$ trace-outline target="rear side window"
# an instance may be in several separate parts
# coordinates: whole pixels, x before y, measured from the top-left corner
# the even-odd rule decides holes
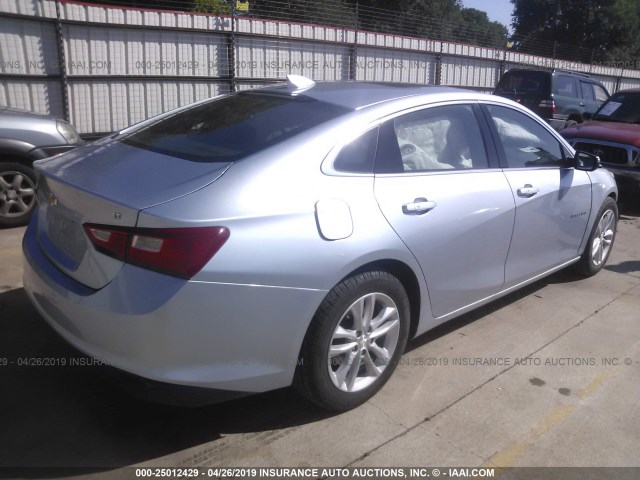
[[[201,104],[175,114],[134,132],[121,141],[136,147],[196,162],[231,162],[255,153],[320,124],[351,111],[346,108],[301,96],[294,97],[254,92],[244,92]]]
[[[474,110],[471,105],[452,105],[428,108],[400,116],[384,124],[380,136],[376,162],[376,173],[389,173],[477,169],[488,168],[488,160],[482,135]]]
[[[342,148],[342,149],[334,161],[333,167],[336,171],[348,173],[372,173],[378,139],[378,126],[360,136]]]
[[[549,89],[548,84],[550,74],[546,72],[530,71],[511,71],[504,74],[497,86],[496,91],[503,92],[532,93],[547,94]]]
[[[576,79],[573,77],[565,75],[556,75],[554,83],[553,93],[557,95],[572,97],[578,97],[578,87]]]

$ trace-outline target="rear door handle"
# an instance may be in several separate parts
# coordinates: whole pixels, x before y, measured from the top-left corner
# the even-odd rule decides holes
[[[406,204],[403,204],[402,209],[404,214],[411,215],[420,215],[425,213],[433,209],[437,206],[437,203],[433,201],[428,201],[426,198],[420,197],[411,202]]]
[[[517,191],[518,196],[522,197],[529,198],[535,195],[539,192],[538,188],[534,187],[530,184],[525,184],[524,187],[519,188]]]

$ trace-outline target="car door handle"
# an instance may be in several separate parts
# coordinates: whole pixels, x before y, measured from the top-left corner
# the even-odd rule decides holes
[[[405,204],[403,204],[402,209],[404,214],[411,215],[418,215],[423,214],[433,209],[437,206],[437,203],[433,201],[429,201],[425,198],[421,197],[414,200],[415,201]]]
[[[579,105],[584,107],[585,105],[585,103],[579,103],[581,104]]]
[[[530,184],[525,184],[524,187],[519,188],[517,191],[518,196],[522,197],[529,198],[535,195],[539,192],[538,188],[534,187]]]

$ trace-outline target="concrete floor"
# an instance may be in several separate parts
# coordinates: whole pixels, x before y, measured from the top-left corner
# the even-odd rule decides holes
[[[606,269],[590,279],[582,279],[569,271],[559,273],[477,311],[457,319],[411,342],[402,363],[387,385],[376,397],[356,410],[338,415],[327,414],[286,389],[218,405],[188,409],[155,405],[132,399],[109,383],[99,366],[0,366],[0,466],[82,467],[74,472],[96,477],[129,478],[132,472],[117,469],[127,465],[174,466],[468,466],[640,466],[640,208],[635,208],[622,213],[615,247]],[[0,229],[0,358],[71,358],[79,355],[53,333],[29,304],[21,287],[20,240],[24,229]]]

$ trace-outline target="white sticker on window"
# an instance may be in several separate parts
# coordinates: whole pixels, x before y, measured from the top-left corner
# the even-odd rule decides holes
[[[519,149],[521,151],[527,153],[539,153],[541,149],[531,146],[528,147],[524,147]]]
[[[615,112],[622,104],[622,103],[617,102],[613,102],[611,101],[602,108],[598,114],[598,115],[609,116]]]

